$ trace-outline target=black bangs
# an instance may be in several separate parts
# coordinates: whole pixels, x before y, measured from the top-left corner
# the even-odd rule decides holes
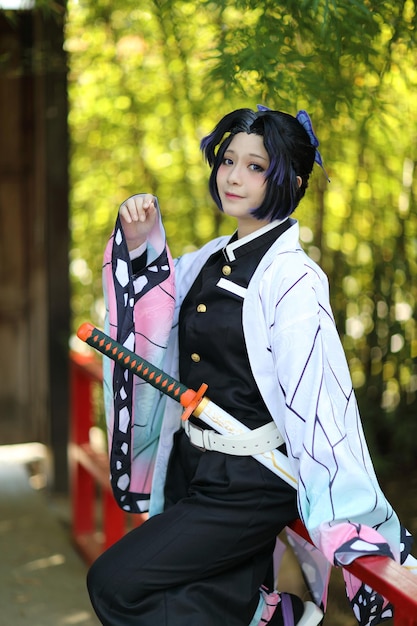
[[[200,147],[209,165],[213,166],[216,156],[216,147],[220,144],[227,134],[236,134],[240,132],[244,132],[248,133],[253,132],[251,128],[257,117],[256,113],[250,109],[238,109],[228,114],[222,118],[211,133],[201,140]]]

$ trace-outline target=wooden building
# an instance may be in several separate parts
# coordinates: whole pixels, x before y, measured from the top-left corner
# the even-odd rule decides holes
[[[47,3],[42,1],[41,7],[23,10],[1,9],[8,4],[0,2],[0,445],[36,441],[46,443],[51,453],[55,490],[67,490],[67,454],[69,402],[69,380],[68,345],[70,318],[68,263],[69,226],[68,199],[67,67],[64,47],[65,0]]]

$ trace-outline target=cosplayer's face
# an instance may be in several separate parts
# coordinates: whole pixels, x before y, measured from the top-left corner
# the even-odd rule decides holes
[[[224,155],[223,161],[219,166],[216,179],[223,210],[226,214],[237,218],[239,236],[244,236],[264,226],[267,222],[260,221],[252,216],[251,212],[262,204],[265,196],[266,188],[265,173],[269,166],[269,157],[263,143],[263,138],[258,135],[241,132],[234,136]]]

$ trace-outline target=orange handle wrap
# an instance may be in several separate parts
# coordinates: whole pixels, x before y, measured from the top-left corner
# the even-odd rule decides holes
[[[180,403],[187,409],[184,412],[183,419],[187,419],[193,412],[201,401],[208,385],[203,384],[197,392],[190,389],[158,368],[128,349],[118,342],[94,326],[90,323],[86,322],[81,325],[77,332],[78,337],[89,345],[141,378],[162,392]]]

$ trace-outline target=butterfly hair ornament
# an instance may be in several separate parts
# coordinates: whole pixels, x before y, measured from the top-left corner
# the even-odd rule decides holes
[[[330,179],[324,167],[321,155],[318,149],[319,141],[317,137],[314,132],[311,119],[308,113],[304,110],[299,110],[295,117],[303,127],[307,133],[310,139],[311,143],[315,149],[315,161],[322,169],[326,177],[328,182],[330,182]],[[263,112],[272,110],[264,105],[257,105],[257,110]]]

